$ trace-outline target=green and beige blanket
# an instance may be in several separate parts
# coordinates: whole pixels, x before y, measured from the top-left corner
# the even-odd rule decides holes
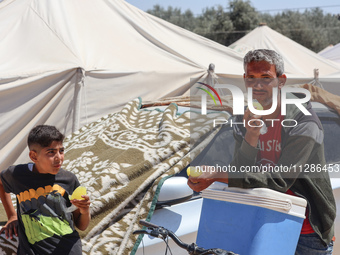
[[[65,159],[63,168],[76,174],[81,184],[87,187],[88,193],[92,202],[91,207],[92,219],[90,225],[86,231],[80,232],[83,244],[83,254],[130,254],[138,238],[131,232],[142,227],[138,223],[139,219],[146,219],[152,215],[160,188],[165,179],[179,172],[189,164],[208,143],[219,130],[213,128],[212,120],[216,117],[213,113],[203,116],[197,111],[188,111],[178,115],[176,104],[170,104],[164,111],[156,110],[141,109],[141,99],[135,99],[127,104],[120,112],[108,115],[93,123],[87,125],[65,139],[64,145],[66,149]],[[0,237],[0,254],[15,254],[17,240],[5,240],[3,233]]]

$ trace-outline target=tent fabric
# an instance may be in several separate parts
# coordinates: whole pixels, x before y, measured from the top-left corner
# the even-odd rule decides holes
[[[7,168],[10,164],[27,162],[26,137],[30,129],[39,124],[54,125],[67,135],[107,114],[118,111],[129,101],[138,97],[148,100],[181,95],[188,91],[195,81],[208,75],[207,69],[210,63],[215,63],[215,73],[224,77],[231,75],[240,76],[243,72],[241,55],[224,46],[171,24],[146,13],[121,0],[101,0],[97,1],[85,0],[80,2],[64,0],[56,1],[30,0],[5,0],[0,3],[0,114],[2,121],[0,128],[0,169]]]
[[[340,71],[333,73],[317,79],[317,83],[321,83],[324,88],[329,92],[336,95],[340,96]]]
[[[317,53],[321,56],[327,59],[331,60],[340,64],[340,43],[337,44],[332,47],[329,47],[325,49],[321,52]]]
[[[324,52],[327,51],[335,45],[329,44],[331,45],[329,45],[317,53],[319,54],[319,55]]]
[[[333,62],[320,56],[312,51],[279,33],[265,25],[256,28],[240,39],[229,46],[231,48],[240,53],[244,56],[249,50],[259,49],[261,48],[274,50],[279,53],[283,57],[285,64],[285,72],[288,78],[298,78],[302,79],[306,82],[313,79],[314,69],[319,69],[320,78],[321,77],[340,71],[340,66]]]

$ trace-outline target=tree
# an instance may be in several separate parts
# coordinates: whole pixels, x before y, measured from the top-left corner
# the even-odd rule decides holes
[[[268,26],[298,43],[315,52],[318,52],[326,47],[330,44],[335,44],[340,42],[340,32],[339,28],[340,22],[337,17],[329,14],[325,15],[320,8],[315,8],[301,13],[297,11],[288,11],[276,14],[275,16],[261,15],[262,20],[266,22]]]
[[[179,8],[169,7],[165,9],[159,5],[155,5],[152,10],[148,10],[149,13],[191,31],[227,46],[239,39],[262,23],[266,23],[271,28],[315,52],[318,52],[331,44],[335,45],[340,42],[340,21],[338,15],[325,14],[320,8],[316,8],[302,12],[296,11],[285,11],[274,15],[266,14],[262,14],[256,11],[249,0],[230,0],[228,6],[224,7],[220,5],[216,7],[207,8],[203,10],[202,14],[195,17],[190,10],[186,10],[183,14]]]
[[[322,10],[318,8],[315,8],[310,11],[306,11],[304,14],[307,18],[308,23],[313,32],[313,37],[309,48],[313,49],[316,52],[318,52],[331,44],[336,44],[340,42],[340,22],[335,15],[328,14],[324,14]]]
[[[232,23],[234,31],[228,36],[228,40],[226,45],[229,45],[241,38],[250,31],[257,27],[259,24],[259,16],[255,9],[248,0],[247,1],[237,0],[233,0],[229,2],[229,16]]]
[[[233,25],[230,19],[228,13],[224,12],[223,7],[219,5],[216,10],[214,7],[210,8],[206,8],[203,12],[202,15],[197,18],[196,28],[193,31],[197,33],[210,39],[220,43],[227,46],[229,32],[233,30]]]
[[[171,23],[181,27],[190,31],[194,30],[196,26],[195,23],[196,23],[195,18],[191,10],[187,10],[183,13],[182,13],[180,8],[174,8],[170,6],[166,10],[162,7],[159,5],[154,5],[152,10],[147,10],[148,13],[165,20]]]

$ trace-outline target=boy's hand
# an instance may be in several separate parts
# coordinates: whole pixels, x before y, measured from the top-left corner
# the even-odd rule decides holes
[[[84,200],[80,200],[74,199],[70,201],[73,205],[75,205],[78,209],[73,212],[74,220],[75,220],[75,224],[77,228],[83,231],[88,227],[91,218],[90,211],[90,205],[91,203],[88,195],[83,195],[80,197],[84,198]]]
[[[80,200],[74,199],[70,201],[70,202],[78,208],[79,208],[80,213],[83,214],[88,214],[90,210],[89,210],[91,202],[90,203],[89,196],[87,195],[82,195],[82,198],[84,198],[84,200]]]
[[[17,231],[18,223],[17,216],[15,215],[11,217],[10,217],[7,222],[5,226],[1,228],[0,233],[0,234],[4,232],[7,240],[10,236],[10,238],[13,239],[13,233],[17,238],[18,234],[18,229]]]

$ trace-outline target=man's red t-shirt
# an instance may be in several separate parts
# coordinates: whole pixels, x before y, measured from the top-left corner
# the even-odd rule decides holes
[[[282,127],[281,122],[285,117],[281,116],[279,121],[275,121],[269,126],[267,126],[267,132],[259,137],[259,145],[260,149],[257,156],[257,165],[269,166],[269,165],[273,166],[277,165],[279,159],[281,154],[281,133]],[[315,233],[309,221],[308,212],[308,208],[305,215],[306,217],[303,223],[301,234],[306,234]],[[287,194],[296,196],[291,190],[287,190]]]

